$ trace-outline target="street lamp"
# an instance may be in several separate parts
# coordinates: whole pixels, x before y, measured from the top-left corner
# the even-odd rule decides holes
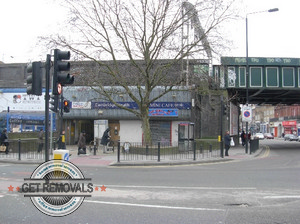
[[[248,13],[246,15],[246,104],[248,107],[249,101],[249,66],[248,49],[248,15],[261,13],[268,12],[275,12],[280,10],[277,8],[272,8],[272,9],[261,11],[254,12]],[[245,152],[247,155],[248,151],[248,140],[249,142],[248,135],[248,121],[246,121],[246,143]],[[251,151],[250,152],[251,154]]]

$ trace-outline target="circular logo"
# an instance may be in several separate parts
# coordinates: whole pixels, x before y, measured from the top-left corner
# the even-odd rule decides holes
[[[51,216],[65,216],[72,213],[80,207],[86,196],[92,196],[89,194],[93,192],[92,183],[86,184],[84,183],[86,180],[80,170],[73,164],[67,161],[61,160],[51,160],[38,166],[27,181],[28,183],[23,184],[22,189],[26,196],[30,198],[36,208],[45,214]]]

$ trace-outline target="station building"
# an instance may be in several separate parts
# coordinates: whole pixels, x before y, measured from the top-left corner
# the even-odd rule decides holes
[[[93,141],[97,137],[103,134],[95,132],[95,126],[102,122],[106,122],[109,127],[112,140],[117,141],[142,142],[143,137],[141,120],[131,113],[125,110],[118,108],[112,103],[104,99],[96,90],[95,79],[100,79],[108,89],[113,88],[121,88],[114,85],[107,75],[97,72],[94,62],[71,62],[72,71],[75,76],[75,80],[74,84],[63,88],[63,97],[71,101],[71,109],[70,113],[64,113],[63,118],[62,128],[66,133],[66,144],[76,144],[81,131],[85,131],[87,135],[87,142]],[[154,142],[158,141],[176,145],[178,141],[178,124],[185,122],[195,124],[195,138],[208,137],[218,138],[220,122],[219,116],[220,93],[199,93],[199,83],[204,82],[205,89],[209,90],[211,84],[208,73],[208,61],[204,60],[189,60],[189,79],[190,85],[186,86],[179,86],[150,105],[149,113],[152,136]],[[26,64],[0,64],[0,107],[2,119],[2,126],[8,127],[10,132],[36,131],[43,126],[45,120],[44,110],[45,106],[44,89],[42,96],[34,96],[26,94]],[[113,99],[117,102],[131,109],[137,109],[137,105],[125,94],[115,94]],[[182,75],[181,64],[177,64],[166,76],[169,83]],[[60,124],[58,114],[50,113],[49,122],[52,131],[60,131]],[[156,96],[164,90],[164,85],[159,85],[152,92],[152,97]],[[132,70],[128,66],[126,61],[122,61],[123,69],[128,70],[131,74]],[[128,87],[130,84],[130,75],[128,78]]]

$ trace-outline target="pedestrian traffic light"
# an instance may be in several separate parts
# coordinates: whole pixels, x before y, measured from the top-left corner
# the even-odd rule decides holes
[[[63,103],[63,108],[65,113],[69,113],[70,111],[70,101],[68,100],[64,100]]]
[[[74,76],[67,73],[62,73],[70,71],[70,62],[64,61],[65,60],[69,60],[70,58],[70,51],[62,51],[58,49],[54,49],[54,64],[53,83],[53,89],[52,93],[55,95],[60,95],[62,90],[62,86],[66,85],[70,85],[74,83]]]
[[[29,73],[27,77],[27,94],[32,95],[42,95],[42,63],[40,62],[33,62],[27,65],[27,73]]]
[[[50,101],[49,103],[53,106],[50,106],[50,110],[56,113],[57,113],[59,108],[58,109],[59,99],[59,95],[51,95],[50,97]]]
[[[223,115],[227,115],[227,105],[223,105]]]

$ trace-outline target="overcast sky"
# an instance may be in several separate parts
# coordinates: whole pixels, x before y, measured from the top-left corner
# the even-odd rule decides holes
[[[246,32],[245,19],[246,13],[261,11],[273,8],[279,8],[279,12],[253,14],[248,16],[249,44],[249,57],[289,57],[300,58],[299,29],[299,16],[300,0],[242,0],[240,15],[242,19],[231,24],[227,27],[225,36],[233,41],[233,45],[231,50],[223,53],[223,56],[234,56],[245,57],[246,53]],[[0,18],[1,24],[0,47],[0,61],[7,63],[25,63],[30,61],[45,60],[47,52],[41,52],[36,46],[38,36],[49,34],[56,30],[56,24],[64,20],[64,9],[57,6],[59,1],[49,0],[0,0]]]

